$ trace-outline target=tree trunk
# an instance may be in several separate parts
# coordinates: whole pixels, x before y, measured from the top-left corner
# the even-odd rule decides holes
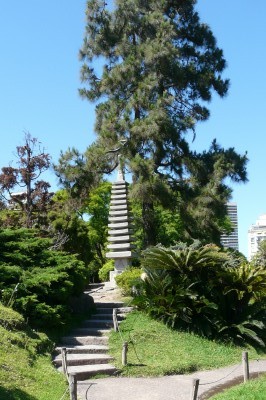
[[[147,202],[143,202],[142,207],[142,217],[143,221],[144,237],[144,248],[148,248],[147,247],[156,245],[157,229],[154,212],[154,208],[153,203]]]

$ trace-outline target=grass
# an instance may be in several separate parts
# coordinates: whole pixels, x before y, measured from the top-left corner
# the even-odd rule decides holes
[[[53,344],[44,333],[35,332],[28,327],[21,315],[11,309],[0,305],[0,399],[11,400],[56,400],[60,399],[68,388],[67,383],[63,375],[54,368],[51,361],[51,353]],[[68,394],[63,399],[69,399]]]
[[[211,397],[211,400],[240,400],[238,399],[245,400],[265,400],[266,394],[265,396],[266,390],[266,377],[265,375],[258,378],[241,384],[235,387],[229,389],[215,396]]]
[[[160,376],[174,374],[180,374],[193,372],[198,370],[211,369],[239,363],[241,362],[242,353],[245,349],[232,345],[209,340],[189,333],[171,330],[162,323],[154,320],[142,313],[136,311],[129,314],[126,319],[120,325],[120,329],[121,333],[111,332],[109,340],[110,352],[115,358],[115,364],[121,371],[121,375],[126,376]],[[124,367],[121,365],[122,341],[128,341],[128,365]],[[248,349],[250,359],[259,357],[258,353],[253,349]]]

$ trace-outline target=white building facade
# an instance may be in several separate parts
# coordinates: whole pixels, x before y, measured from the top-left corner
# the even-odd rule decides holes
[[[262,214],[259,218],[254,225],[252,225],[248,231],[248,259],[251,260],[253,256],[257,253],[259,247],[259,243],[263,240],[266,240],[266,214]]]
[[[239,250],[238,229],[238,220],[237,203],[230,202],[226,204],[227,208],[227,214],[231,221],[232,222],[233,230],[230,234],[225,234],[221,235],[221,244],[226,248],[230,248],[235,250]]]

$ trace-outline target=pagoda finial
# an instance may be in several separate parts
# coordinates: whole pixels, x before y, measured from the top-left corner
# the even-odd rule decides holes
[[[124,182],[123,166],[122,165],[121,155],[119,153],[118,155],[118,162],[117,173],[117,177],[116,181],[119,182],[123,181]]]

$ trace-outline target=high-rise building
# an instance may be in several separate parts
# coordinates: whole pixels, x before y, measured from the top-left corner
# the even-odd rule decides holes
[[[229,234],[222,234],[221,237],[221,243],[224,247],[229,248],[231,248],[235,250],[239,250],[238,233],[238,220],[237,207],[237,203],[230,202],[226,204],[227,208],[227,213],[232,223],[233,227],[233,231]]]
[[[250,229],[248,231],[248,259],[251,260],[253,256],[257,253],[259,247],[259,243],[263,240],[266,240],[266,214],[261,214],[255,224],[251,225]]]

